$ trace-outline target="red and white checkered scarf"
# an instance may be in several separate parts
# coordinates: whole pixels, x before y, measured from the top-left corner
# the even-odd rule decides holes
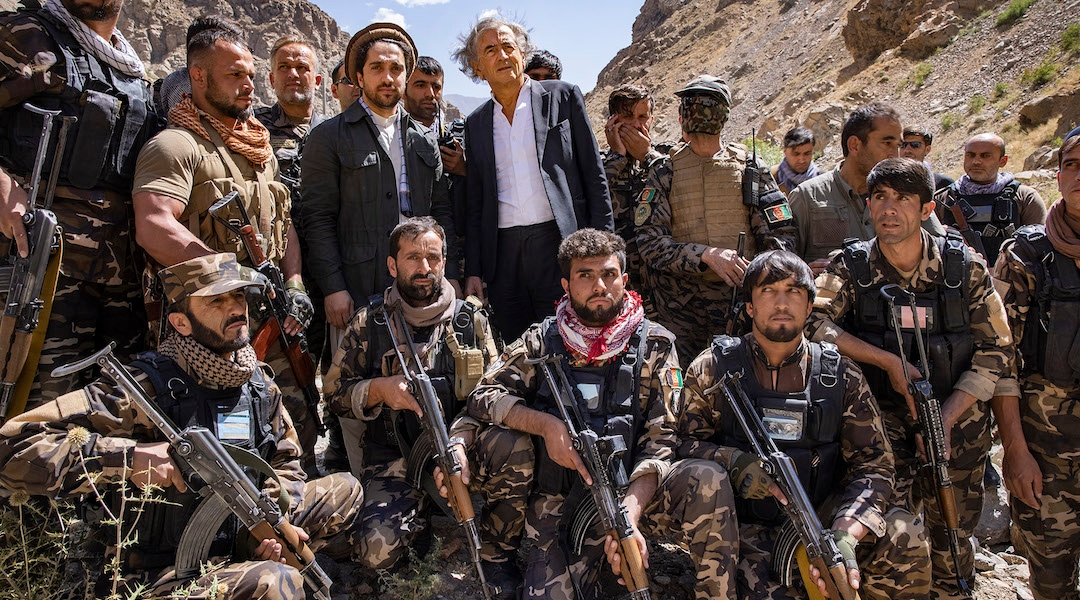
[[[602,327],[593,327],[583,324],[572,307],[569,297],[564,295],[557,308],[556,317],[559,332],[565,345],[570,350],[576,362],[600,363],[622,353],[626,348],[632,335],[644,318],[641,297],[636,291],[626,290],[624,297],[624,303],[621,311],[611,322]]]

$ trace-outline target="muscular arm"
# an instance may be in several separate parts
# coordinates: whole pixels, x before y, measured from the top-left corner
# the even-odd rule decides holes
[[[181,201],[164,195],[148,192],[140,192],[133,195],[136,242],[160,265],[173,265],[184,261],[214,253],[211,249],[179,222],[178,218],[183,213],[184,205]]]

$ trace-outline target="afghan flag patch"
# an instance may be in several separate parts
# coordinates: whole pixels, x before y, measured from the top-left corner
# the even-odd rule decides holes
[[[764,214],[767,221],[770,225],[779,223],[789,221],[793,218],[790,207],[786,202],[784,202],[764,209]]]
[[[662,376],[664,382],[668,387],[677,388],[683,388],[683,375],[681,369],[676,367],[672,367],[664,371]]]
[[[652,203],[654,202],[657,192],[656,188],[647,188],[642,191],[639,197],[636,209],[634,215],[635,226],[641,227],[652,214]]]

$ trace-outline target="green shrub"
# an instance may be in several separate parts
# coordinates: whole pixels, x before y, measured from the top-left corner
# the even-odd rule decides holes
[[[998,16],[995,23],[997,27],[1007,26],[1014,23],[1024,16],[1027,10],[1034,4],[1036,0],[1011,0],[1010,4],[1003,13]]]
[[[1000,81],[995,84],[993,98],[995,101],[1000,99],[1004,97],[1008,90],[1008,86],[1004,81]]]
[[[1075,53],[1080,51],[1080,23],[1074,23],[1065,28],[1061,35],[1060,44],[1063,51],[1067,53]]]
[[[926,62],[920,62],[913,70],[911,80],[916,87],[921,87],[924,83],[932,71],[933,68],[931,64]]]
[[[1021,77],[1021,82],[1034,88],[1040,87],[1052,81],[1057,75],[1060,67],[1055,63],[1049,60],[1044,60],[1039,66],[1025,70]]]
[[[950,112],[945,114],[942,118],[941,123],[942,132],[946,132],[954,128],[960,124],[960,118]]]
[[[975,115],[982,111],[987,102],[987,98],[981,94],[975,94],[968,103],[968,115]]]
[[[772,144],[758,137],[756,144],[756,150],[758,158],[767,165],[774,165],[779,164],[784,157],[782,146]],[[752,151],[754,147],[752,138],[749,136],[740,142],[748,149]]]

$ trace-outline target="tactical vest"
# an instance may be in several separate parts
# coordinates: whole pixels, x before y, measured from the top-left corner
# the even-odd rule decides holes
[[[916,293],[916,307],[926,311],[926,325],[923,329],[929,363],[929,380],[938,398],[945,398],[952,393],[953,385],[970,366],[974,351],[970,322],[968,282],[970,271],[970,249],[956,230],[948,230],[946,238],[932,237],[942,258],[942,267],[928,291]],[[853,309],[847,315],[845,329],[862,340],[899,356],[904,355],[911,364],[920,364],[913,329],[902,329],[905,353],[900,351],[893,328],[889,305],[879,291],[888,281],[871,284],[872,272],[869,260],[870,242],[850,238],[844,241],[843,256],[851,275],[855,298]],[[886,372],[872,365],[861,364],[864,376],[882,407],[899,408],[906,407],[905,401],[893,388]]]
[[[27,100],[39,108],[61,111],[64,116],[76,116],[79,120],[70,128],[60,170],[59,184],[84,189],[106,189],[130,196],[137,156],[144,143],[162,128],[161,120],[153,111],[150,84],[144,79],[125,75],[86,52],[63,24],[43,10],[20,10],[16,16],[8,16],[10,26],[17,26],[20,20],[38,22],[58,46],[65,68],[65,84],[59,94],[38,94]],[[31,176],[40,138],[42,118],[23,109],[21,104],[0,111],[0,163],[12,173],[24,178]],[[48,154],[42,173],[49,174],[53,157]],[[54,148],[59,135],[59,127],[55,126],[50,148]]]
[[[211,216],[208,210],[216,201],[233,191],[238,192],[262,248],[268,259],[276,263],[285,256],[287,231],[290,223],[290,197],[288,187],[272,178],[271,162],[259,170],[242,158],[238,161],[226,148],[224,142],[210,124],[203,119],[203,126],[213,141],[207,140],[186,129],[181,130],[193,140],[202,154],[192,178],[192,185],[190,198],[178,220],[215,252],[234,252],[241,264],[250,264],[247,253],[240,238]],[[230,204],[224,216],[238,226],[241,222],[241,214],[235,204]],[[240,165],[247,163],[253,175],[246,177]]]
[[[1044,225],[1026,225],[1017,231],[1013,251],[1035,277],[1034,298],[1018,349],[1023,359],[1021,375],[1040,374],[1053,384],[1062,387],[1071,387],[1080,384],[1080,270],[1075,261],[1055,250],[1046,235]]]
[[[764,422],[778,448],[790,456],[796,465],[801,483],[814,506],[819,507],[835,490],[846,470],[841,450],[840,437],[844,407],[843,363],[835,345],[826,342],[809,344],[811,368],[804,391],[787,394],[767,389],[759,384],[755,376],[749,348],[742,338],[720,335],[713,339],[712,350],[717,373],[740,372],[745,375],[740,379],[747,396],[752,399]],[[783,512],[775,499],[747,500],[736,497],[736,509],[740,522],[772,524],[782,520]],[[749,452],[753,450],[745,433],[739,426],[730,406],[725,402],[721,410],[721,427],[710,441],[721,446],[733,447]]]
[[[147,374],[157,406],[181,430],[191,426],[202,426],[214,431],[219,439],[253,452],[269,463],[276,452],[277,444],[270,421],[272,409],[269,391],[270,379],[257,367],[248,383],[238,388],[215,390],[202,387],[172,360],[155,352],[143,352],[131,365]],[[198,492],[189,485],[188,491],[180,494],[174,486],[164,489],[165,503],[147,503],[138,522],[138,544],[128,554],[126,567],[135,570],[153,570],[174,564],[182,533],[202,500]],[[233,555],[240,523],[230,516],[219,531],[211,548],[211,556]],[[264,478],[245,468],[255,485],[261,487]],[[246,440],[242,431],[246,425]]]
[[[445,336],[436,342],[431,351],[435,358],[427,373],[442,404],[443,414],[448,426],[454,418],[464,407],[470,390],[462,390],[460,395],[455,392],[455,358]],[[410,411],[382,410],[382,420],[367,429],[368,442],[382,446],[399,447],[403,456],[408,457],[423,428],[417,415]],[[367,316],[368,348],[368,372],[376,376],[391,374],[390,365],[397,362],[391,339],[385,325],[376,323],[376,315],[383,304],[383,294],[371,297]],[[446,334],[455,336],[465,348],[470,350],[483,348],[482,328],[478,328],[475,323],[477,308],[468,302],[455,299],[456,308],[450,327],[446,328]],[[399,343],[405,343],[398,333]]]
[[[671,156],[672,181],[668,199],[671,211],[672,237],[676,242],[705,244],[712,247],[733,248],[737,247],[738,233],[747,231],[751,208],[742,201],[742,184],[743,170],[748,159],[745,147],[737,144],[730,144],[722,150],[718,157],[701,158],[693,152],[687,143]],[[752,257],[755,253],[754,235],[748,235],[745,256]],[[705,276],[711,279],[720,280],[710,269]]]
[[[549,317],[542,323],[543,343],[546,352],[563,356],[561,367],[573,391],[579,412],[589,428],[600,436],[618,435],[622,437],[628,450],[623,456],[623,469],[627,475],[632,471],[637,441],[644,423],[639,398],[641,368],[645,357],[645,344],[647,340],[648,320],[643,320],[631,337],[625,352],[599,367],[572,367],[568,359],[569,353],[559,333],[555,317]],[[533,439],[539,446],[536,452],[536,480],[540,490],[550,494],[568,493],[580,476],[551,460],[541,437]],[[542,378],[532,408],[561,418],[561,414],[548,384]]]
[[[1001,244],[1015,233],[1020,224],[1020,213],[1017,199],[1020,182],[1013,180],[997,194],[959,195],[959,182],[955,182],[948,187],[946,208],[950,208],[958,203],[970,228],[981,236],[986,254],[987,264],[993,266],[996,262]],[[951,210],[945,210],[943,224],[958,227],[956,220]]]

